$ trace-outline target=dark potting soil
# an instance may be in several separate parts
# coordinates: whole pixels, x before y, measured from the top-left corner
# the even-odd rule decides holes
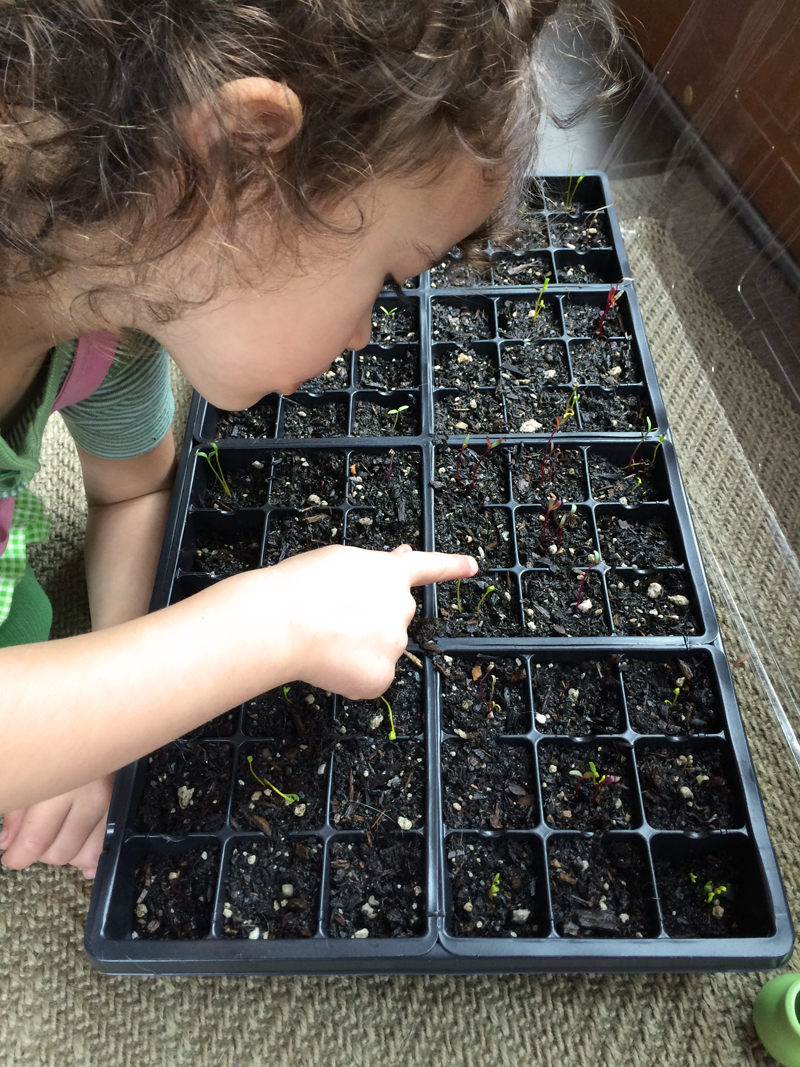
[[[435,432],[447,436],[466,433],[504,433],[507,429],[503,397],[494,390],[479,390],[475,389],[456,393],[438,394],[435,400]]]
[[[180,744],[182,740],[191,741],[200,740],[208,738],[229,737],[235,732],[238,722],[238,708],[226,712],[203,724],[186,734],[184,738],[178,739],[175,743]]]
[[[396,450],[384,449],[377,452],[353,452],[350,456],[347,493],[349,504],[383,508],[388,511],[393,511],[400,522],[421,521],[421,507],[419,499],[420,479],[420,454],[417,450],[403,448]]]
[[[356,406],[352,432],[354,436],[387,437],[414,435],[420,433],[420,423],[417,403],[414,398],[402,395],[384,403],[359,401]]]
[[[431,484],[435,493],[434,509],[452,507],[455,501],[472,499],[483,504],[508,502],[508,475],[509,459],[508,452],[500,446],[495,437],[494,441],[478,440],[458,446],[437,448],[435,455],[435,477]]]
[[[532,747],[525,743],[508,743],[500,738],[499,727],[489,725],[482,730],[474,731],[467,741],[454,737],[446,737],[442,743],[441,758],[444,823],[451,828],[478,830],[522,829],[536,825],[540,819],[535,780],[535,766]]]
[[[595,500],[614,502],[627,505],[664,500],[667,495],[660,492],[656,471],[649,462],[637,463],[629,468],[626,462],[619,464],[613,462],[598,452],[590,450],[588,454],[588,464],[592,495]]]
[[[527,671],[523,661],[518,658],[486,659],[480,662],[470,659],[445,656],[440,684],[443,728],[466,741],[482,735],[487,728],[494,728],[506,735],[526,733],[532,727],[527,687]]]
[[[438,346],[434,354],[433,379],[435,388],[449,387],[454,388],[464,388],[496,386],[498,377],[498,365],[494,345],[481,348],[477,348],[467,345],[463,347],[448,344]]]
[[[730,782],[725,760],[720,748],[704,747],[687,751],[679,747],[637,747],[637,763],[647,821],[657,829],[700,831],[737,828],[743,824],[739,793]]]
[[[537,857],[539,851],[530,842],[512,839],[503,840],[479,839],[471,840],[463,835],[452,835],[446,842],[453,905],[449,923],[449,932],[457,937],[478,937],[529,938],[543,935],[544,894],[542,884],[542,863]]]
[[[437,509],[435,516],[434,539],[436,551],[473,554],[484,565],[491,568],[513,566],[513,545],[510,532],[511,526],[510,513],[507,508],[496,506],[483,506],[480,501],[467,498],[447,499],[448,493],[442,493],[442,507]]]
[[[329,370],[303,383],[300,388],[299,392],[318,393],[339,389],[346,389],[350,384],[350,368],[351,350],[344,350],[333,362]]]
[[[548,846],[551,896],[555,930],[562,937],[620,938],[653,937],[658,935],[658,922],[653,909],[653,889],[647,870],[646,856],[640,842],[615,836],[594,834],[590,838],[570,837],[556,837]]]
[[[674,566],[683,561],[672,535],[671,527],[667,520],[654,516],[649,516],[647,511],[641,511],[633,515],[624,517],[617,515],[597,515],[597,524],[601,553],[608,565],[644,568]]]
[[[419,363],[419,348],[415,345],[399,345],[389,350],[380,348],[368,347],[358,353],[359,387],[364,388],[373,388],[383,392],[388,392],[418,386],[420,378]]]
[[[223,932],[226,937],[256,939],[286,939],[312,937],[316,931],[320,905],[323,844],[317,838],[278,837],[273,839],[257,840],[233,848],[224,889]]]
[[[719,700],[711,684],[707,666],[702,659],[687,657],[666,662],[631,659],[621,664],[629,717],[634,730],[643,734],[687,735],[716,732],[721,728]]]
[[[555,385],[570,385],[566,349],[563,343],[554,341],[536,342],[527,341],[521,344],[507,344],[501,348],[501,379],[505,382],[520,385],[531,385],[536,391]]]
[[[596,746],[584,747],[554,744],[539,744],[539,769],[546,822],[553,828],[591,831],[632,828],[640,824],[633,803],[630,787],[629,745],[621,741]],[[590,763],[594,763],[598,781],[596,786],[593,781]],[[605,776],[607,780],[599,785],[599,780]]]
[[[590,284],[602,284],[606,279],[599,272],[588,270],[584,264],[580,263],[575,265],[562,265],[557,267],[558,279],[559,284],[577,285]]]
[[[679,571],[660,570],[643,577],[639,571],[612,569],[607,576],[607,585],[614,629],[617,633],[632,636],[655,636],[670,635],[693,636],[698,633],[698,622],[690,599],[691,591],[687,578]]]
[[[232,765],[232,748],[228,744],[201,743],[179,738],[147,757],[147,774],[134,820],[135,829],[143,833],[177,835],[193,832],[218,830],[223,826]]]
[[[390,348],[402,343],[419,341],[419,312],[416,303],[408,307],[401,306],[396,300],[387,299],[385,302],[376,304],[372,316],[371,343],[386,348]]]
[[[389,937],[397,938],[422,936],[426,932],[427,916],[424,888],[425,884],[423,841],[417,834],[379,835],[371,840],[335,841],[331,847],[331,882],[328,932],[331,937],[345,938]]]
[[[653,411],[640,391],[631,391],[617,392],[617,390],[588,387],[579,393],[578,409],[582,430],[589,432],[642,432],[649,422],[653,422]]]
[[[289,438],[341,437],[347,435],[348,427],[348,410],[347,401],[311,404],[300,399],[301,394],[296,393],[293,398],[283,398],[283,415],[282,436]]]
[[[337,743],[334,750],[333,789],[331,799],[331,820],[336,829],[354,829],[375,831],[376,827],[407,830],[420,828],[424,820],[425,786],[426,771],[424,743],[411,740],[391,741],[385,735],[381,738],[362,738]]]
[[[580,337],[604,339],[625,336],[626,330],[618,306],[609,307],[600,332],[600,323],[605,311],[605,301],[601,296],[599,304],[576,304],[565,300],[563,307],[565,326],[567,334],[573,337]],[[617,306],[623,297],[624,293],[617,297]]]
[[[316,451],[312,452],[282,451],[272,453],[272,475],[270,481],[269,501],[272,505],[297,508],[310,507],[322,507],[341,503],[344,497],[345,485],[345,460],[340,453]]]
[[[581,508],[573,512],[570,507],[556,506],[559,501],[551,500],[550,505],[553,509],[549,513],[544,509],[518,509],[515,514],[519,560],[523,565],[530,568],[545,567],[550,570],[572,566],[582,566],[582,561],[588,558],[596,548],[588,510]]]
[[[538,503],[546,507],[551,493],[562,500],[562,507],[587,500],[587,493],[582,451],[564,446],[559,439],[559,435],[555,435],[547,448],[523,448],[509,453],[512,492],[515,499],[522,503]]]
[[[210,574],[220,577],[226,577],[244,571],[258,568],[261,557],[260,542],[253,540],[233,540],[229,534],[224,535],[212,532],[200,532],[197,537],[197,545],[192,565],[192,571]]]
[[[513,299],[499,300],[497,307],[499,336],[516,339],[530,339],[560,335],[562,331],[559,311],[556,303],[548,301],[537,311],[535,298],[530,300]]]
[[[523,604],[528,631],[535,634],[548,636],[606,636],[611,632],[606,616],[601,577],[592,567],[584,582],[583,577],[587,570],[585,562],[563,561],[556,556],[547,570],[534,570],[522,576]]]
[[[438,619],[436,631],[439,636],[456,637],[462,636],[479,637],[521,634],[522,630],[517,590],[509,572],[489,572],[483,577],[462,580],[459,587],[455,581],[437,584]]]
[[[494,331],[490,307],[461,307],[436,301],[431,301],[431,337],[434,342],[451,341],[461,345],[468,345],[473,342],[493,337]]]
[[[136,891],[133,920],[133,937],[147,940],[200,939],[205,937],[210,933],[215,888],[220,856],[220,846],[211,844],[173,855],[146,853],[137,866],[134,877]]]
[[[573,342],[570,346],[570,355],[574,377],[580,383],[597,383],[611,388],[617,385],[642,382],[643,372],[634,354],[630,338],[619,339],[595,337],[584,342]]]
[[[263,566],[272,566],[284,559],[300,553],[333,544],[342,544],[344,540],[344,517],[338,509],[322,510],[311,508],[300,513],[292,511],[274,511],[270,513],[265,541],[264,558]]]
[[[225,479],[231,495],[226,494],[218,479],[209,471],[207,484],[200,501],[200,507],[226,511],[249,508],[257,508],[266,504],[269,487],[269,464],[257,459],[246,466],[235,470],[225,471]],[[198,463],[206,461],[199,459]]]
[[[302,681],[294,681],[288,685],[275,688],[245,703],[242,724],[243,731],[246,735],[274,739],[282,747],[293,750],[303,745],[303,752],[323,754],[333,742],[333,696]]]
[[[767,915],[755,916],[748,914],[739,887],[742,881],[742,867],[733,856],[723,854],[709,854],[687,858],[654,857],[655,874],[665,932],[671,937],[684,938],[717,938],[767,935],[769,920]]]
[[[602,660],[588,660],[575,663],[537,663],[532,671],[532,678],[535,724],[542,733],[580,737],[621,732],[624,728],[622,696],[618,668],[619,657],[612,656]]]
[[[605,213],[582,212],[578,215],[551,215],[548,219],[551,239],[553,246],[585,251],[597,248],[611,247],[612,241]]]
[[[422,676],[419,670],[403,658],[397,666],[394,680],[383,696],[391,707],[395,730],[398,737],[421,735],[424,728],[424,715],[422,685]],[[336,717],[339,733],[349,735],[366,735],[372,737],[387,737],[390,726],[388,710],[382,699],[355,701],[339,696]]]
[[[236,772],[236,788],[231,814],[231,823],[236,829],[261,831],[269,833],[321,828],[325,819],[325,804],[329,756],[312,737],[308,743],[277,740],[273,743],[257,744],[245,750]],[[248,756],[252,757],[252,768],[249,761]]]
[[[496,256],[492,258],[492,277],[494,286],[534,286],[540,289],[546,279],[551,284],[555,283],[549,255],[543,257],[527,255],[523,256]]]
[[[217,439],[223,438],[254,439],[265,437],[271,438],[275,435],[277,416],[277,394],[270,394],[251,408],[238,411],[219,411],[215,435]]]

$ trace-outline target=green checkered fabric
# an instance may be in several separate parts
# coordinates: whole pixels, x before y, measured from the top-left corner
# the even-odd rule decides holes
[[[16,496],[13,516],[10,526],[8,543],[5,551],[0,558],[0,627],[4,623],[10,612],[15,589],[24,576],[26,568],[26,545],[46,542],[50,527],[50,519],[45,515],[42,503],[30,489],[24,489]]]

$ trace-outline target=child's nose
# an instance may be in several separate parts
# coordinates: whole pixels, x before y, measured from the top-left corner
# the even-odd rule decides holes
[[[370,309],[358,324],[349,342],[348,347],[354,350],[358,350],[363,348],[371,341],[372,317],[372,309]]]

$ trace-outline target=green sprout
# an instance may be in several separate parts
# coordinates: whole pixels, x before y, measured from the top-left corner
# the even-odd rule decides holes
[[[570,770],[570,775],[579,779],[575,789],[577,794],[582,780],[591,780],[593,789],[592,802],[594,805],[598,805],[598,797],[600,789],[604,784],[613,784],[619,781],[619,776],[600,774],[597,769],[594,763],[590,760],[589,765],[589,771],[581,773],[579,770]]]
[[[664,703],[668,705],[673,709],[677,703],[681,693],[680,687],[675,687],[672,692],[673,699],[665,699]]]
[[[394,417],[394,421],[392,425],[392,431],[396,430],[397,423],[401,414],[409,409],[409,405],[403,405],[393,409],[388,410],[387,414]]]
[[[561,417],[559,425],[563,425],[564,422],[575,415],[575,404],[580,399],[580,395],[574,386],[571,393],[563,414]]]
[[[282,687],[282,691],[285,701],[290,704],[291,702],[289,698],[290,685],[286,685]]]
[[[707,895],[704,902],[708,904],[712,904],[715,898],[723,893],[727,892],[727,888],[721,885],[717,887],[714,887],[712,882],[710,879],[704,886],[703,888]]]
[[[492,902],[499,891],[500,885],[500,874],[496,873],[493,878],[489,889],[488,896],[489,902]]]
[[[689,874],[689,879],[694,883],[698,882],[697,881],[697,875],[691,872]]]
[[[580,175],[576,180],[573,187],[572,176],[572,171],[570,167],[567,194],[564,202],[564,206],[567,213],[571,213],[573,208],[574,198],[577,192],[579,186],[585,177],[585,172]]]
[[[264,787],[267,787],[283,798],[287,805],[299,802],[299,795],[291,793],[283,793],[276,787],[266,779],[261,779],[255,772],[252,765],[253,761],[253,757],[248,754],[247,759],[250,771],[256,781]]]
[[[496,587],[493,585],[489,585],[480,600],[477,606],[476,613],[476,617],[479,621],[480,617],[481,608],[484,602],[490,594],[494,593]]]
[[[459,613],[462,613],[461,589],[462,579],[458,579],[456,587],[456,595],[457,609]]]
[[[535,323],[544,306],[545,301],[544,296],[549,284],[549,278],[546,278],[538,295],[533,310],[532,322]]]
[[[391,309],[387,309],[387,308],[381,305],[380,309],[386,317],[390,317],[394,315],[397,311],[397,307]]]
[[[658,438],[658,443],[657,443],[650,461],[650,465],[654,466],[656,457],[659,449],[662,446],[666,439],[666,434],[661,434]]]
[[[198,450],[196,455],[206,460],[214,475],[224,491],[226,496],[231,497],[231,492],[226,480],[222,471],[217,442],[216,441],[211,444],[208,453]]]
[[[383,696],[379,696],[386,706],[388,711],[390,724],[390,730],[388,736],[390,741],[394,741],[397,735],[396,734],[391,707],[388,701]]]

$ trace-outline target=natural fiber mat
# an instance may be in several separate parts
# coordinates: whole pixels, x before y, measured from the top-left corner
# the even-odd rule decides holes
[[[630,976],[308,979],[144,979],[104,977],[92,970],[81,943],[91,888],[72,871],[37,866],[27,872],[0,872],[0,1046],[5,1067],[167,1067],[359,1067],[372,1064],[483,1067],[529,1063],[557,1067],[723,1067],[773,1064],[757,1040],[751,1022],[752,1000],[766,976],[754,974]],[[767,645],[781,648],[786,670],[797,672],[797,594],[790,565],[777,547],[768,509],[737,438],[742,419],[730,420],[725,412],[759,410],[752,433],[769,436],[780,420],[771,416],[774,392],[759,396],[760,373],[695,287],[693,316],[673,298],[670,276],[679,258],[657,225],[639,222],[625,233],[640,298],[695,513],[702,522],[704,547],[718,558],[727,581],[736,570],[745,578],[753,622],[764,626]],[[800,917],[800,779],[749,661],[733,669],[771,831],[793,914]],[[34,563],[56,607],[56,636],[77,632],[88,625],[79,566],[82,508],[76,461],[59,419],[51,422],[45,446],[46,471],[36,481],[55,519],[51,543],[38,551]],[[720,356],[738,364],[740,391],[726,379],[725,392],[714,395],[696,345],[720,345]],[[739,631],[719,606],[731,661],[742,651]],[[795,506],[792,483],[800,473],[796,450],[785,470],[785,508]],[[798,426],[781,428],[799,442]]]

